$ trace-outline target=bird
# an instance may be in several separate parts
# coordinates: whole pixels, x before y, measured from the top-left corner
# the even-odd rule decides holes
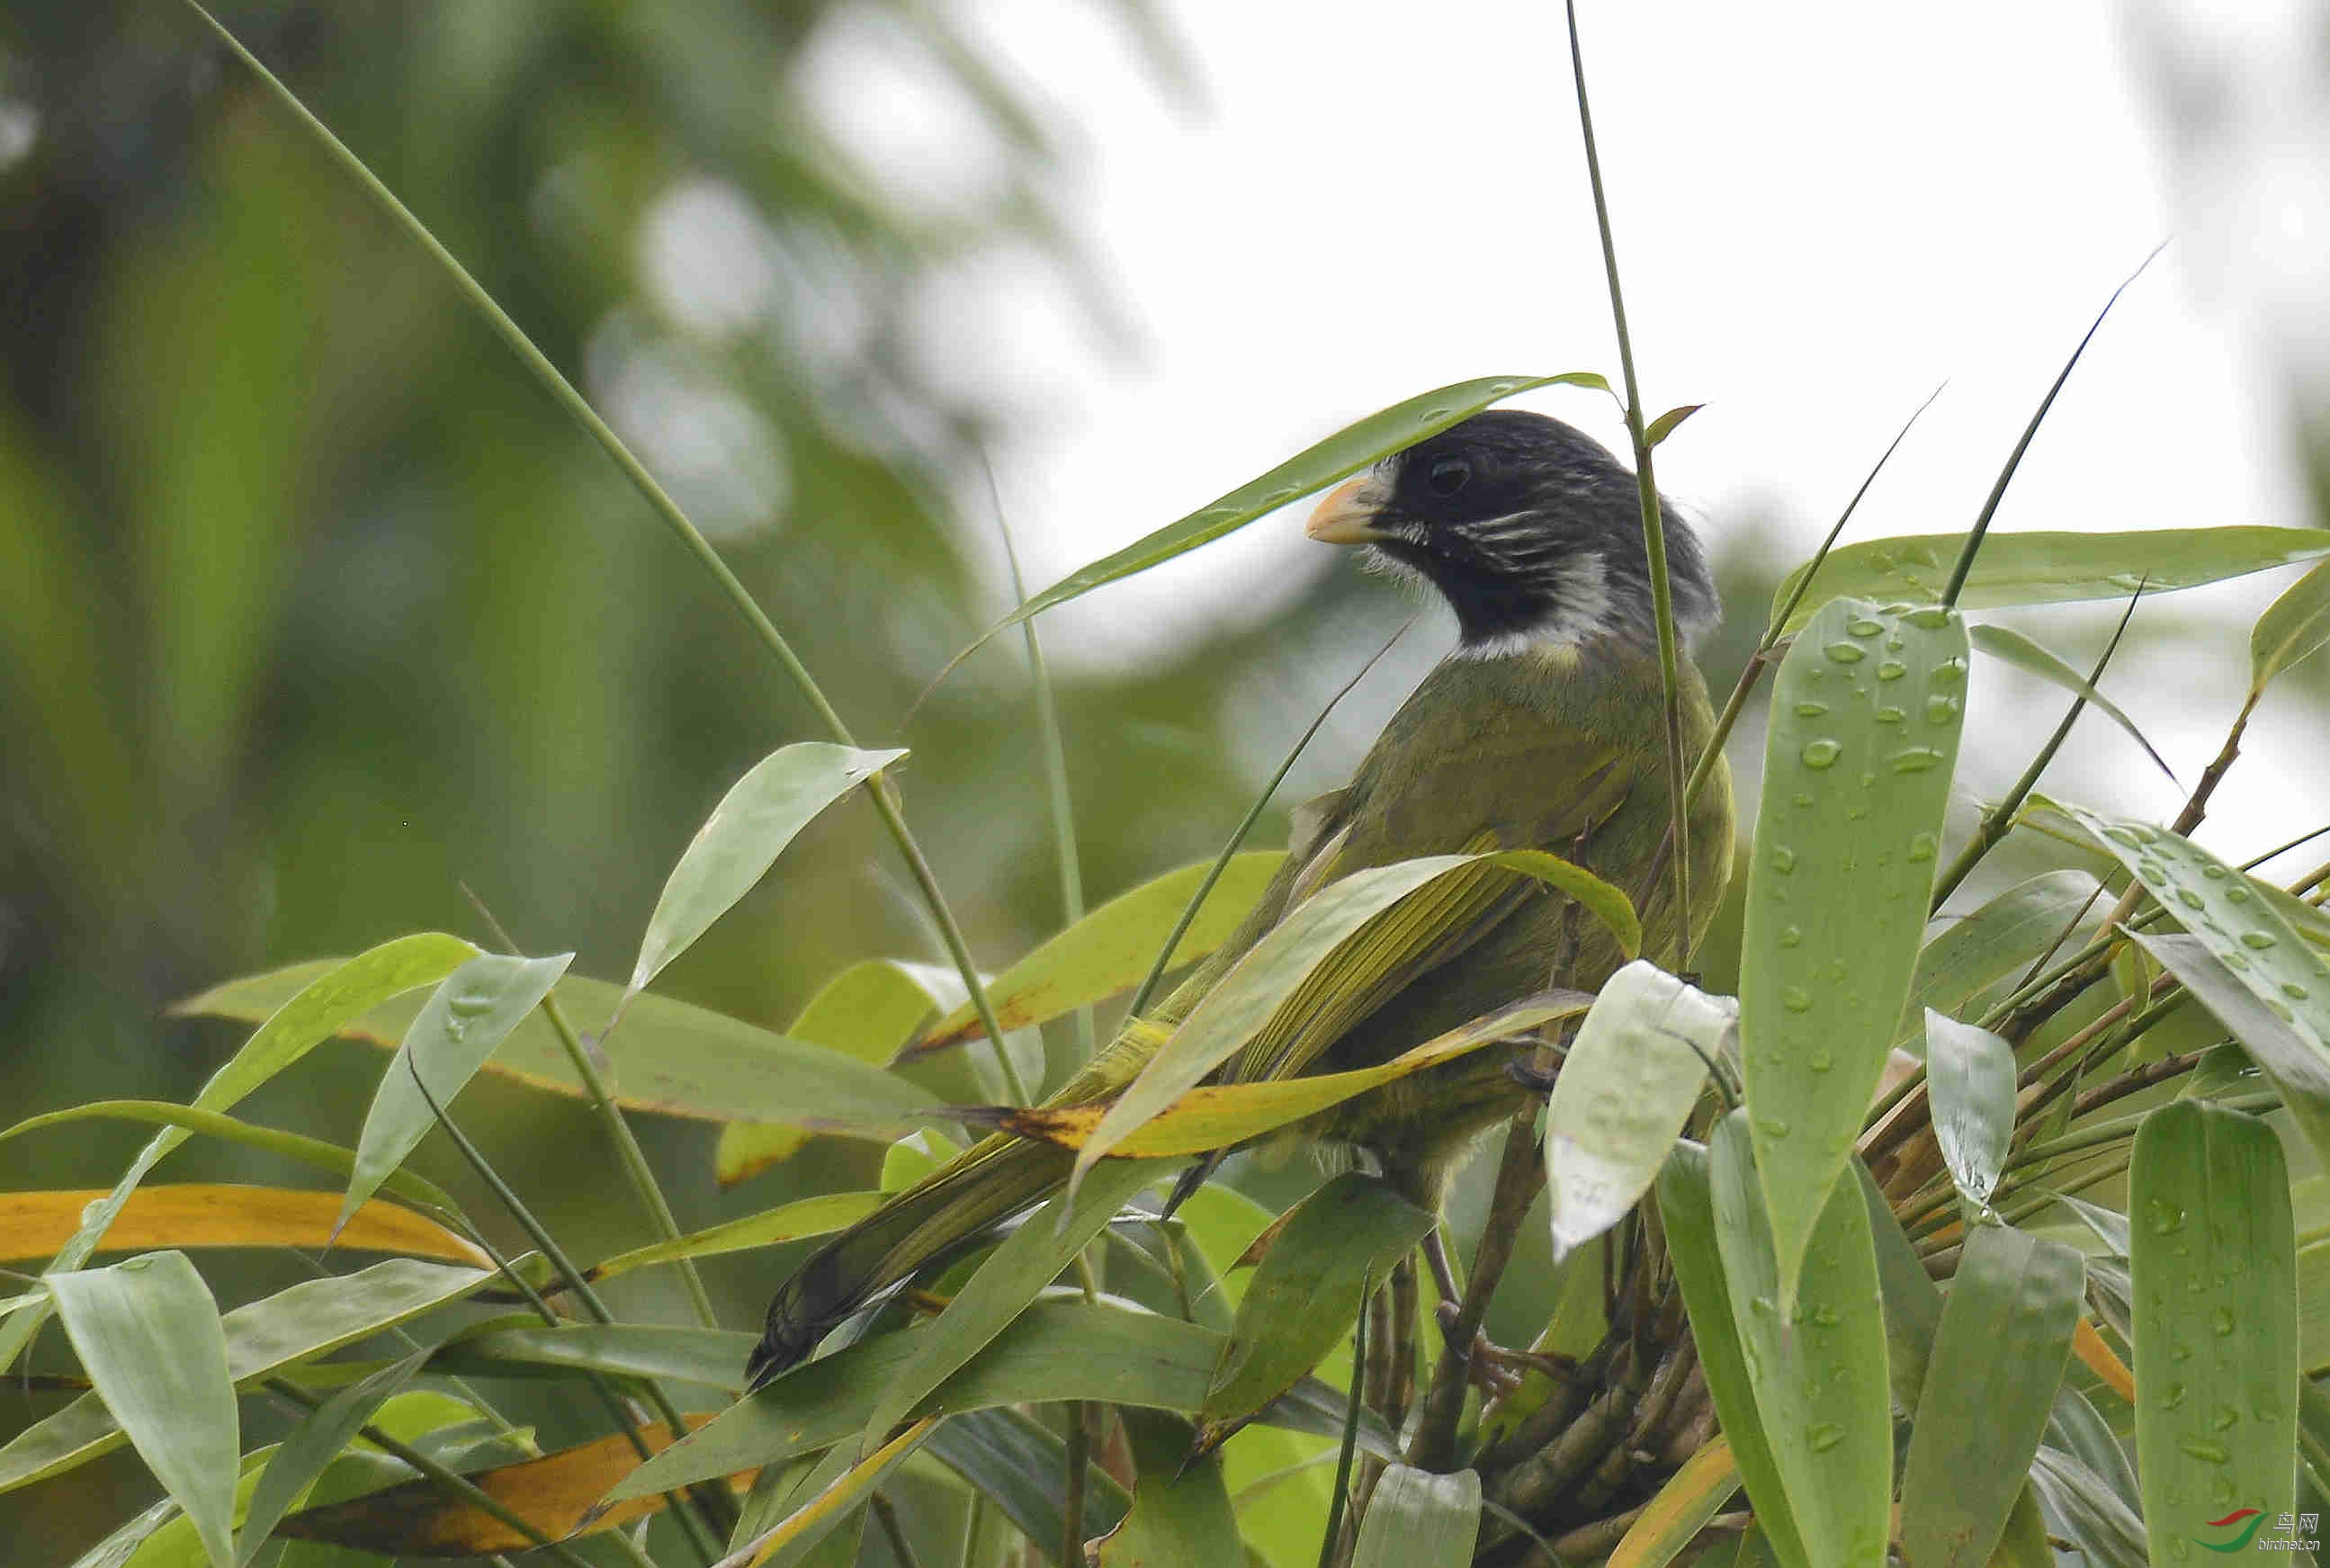
[[[1243,924],[1160,1003],[1120,1032],[1044,1103],[1078,1106],[1113,1099],[1228,968],[1306,898],[1350,873],[1419,856],[1498,849],[1539,848],[1583,864],[1636,900],[1646,955],[1668,950],[1682,925],[1694,946],[1719,906],[1732,867],[1733,817],[1729,773],[1717,757],[1687,820],[1689,903],[1681,921],[1666,863],[1672,827],[1663,694],[1653,591],[1634,475],[1597,441],[1565,422],[1532,411],[1481,411],[1384,458],[1328,492],[1307,519],[1310,539],[1361,550],[1367,565],[1408,581],[1454,611],[1457,640],[1398,709],[1346,785],[1294,810],[1287,855]],[[1553,888],[1487,863],[1474,863],[1381,912],[1341,949],[1369,959],[1317,972],[1213,1078],[1216,1082],[1370,1066],[1549,985],[1593,992],[1624,961],[1616,939]],[[1075,1156],[1054,1145],[998,1132],[971,1146],[819,1248],[776,1290],[746,1380],[756,1390],[809,1355],[829,1331],[1065,1186]],[[1509,1053],[1483,1050],[1394,1082],[1297,1124],[1294,1137],[1368,1157],[1401,1195],[1436,1214],[1447,1181],[1486,1132],[1516,1113],[1533,1090]],[[1700,541],[1671,506],[1662,507],[1672,616],[1685,646],[1716,621],[1719,600]],[[1703,751],[1714,723],[1704,679],[1686,653],[1676,669],[1686,758]]]

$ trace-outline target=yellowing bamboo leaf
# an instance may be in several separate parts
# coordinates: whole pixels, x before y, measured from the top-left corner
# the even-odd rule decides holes
[[[338,1193],[223,1184],[141,1185],[120,1209],[97,1251],[144,1251],[165,1248],[287,1247],[321,1249],[329,1244],[341,1198]],[[490,1268],[490,1259],[469,1241],[418,1213],[374,1200],[362,1206],[339,1235],[338,1244],[350,1249],[432,1258]],[[88,1206],[109,1196],[106,1189],[0,1193],[0,1258],[47,1257],[75,1232]]]
[[[1719,1435],[1701,1447],[1661,1488],[1645,1506],[1606,1563],[1606,1568],[1666,1568],[1741,1486],[1740,1475],[1728,1440]]]

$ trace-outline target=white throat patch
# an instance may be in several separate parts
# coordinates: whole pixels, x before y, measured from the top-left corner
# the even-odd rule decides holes
[[[1461,645],[1449,656],[1457,659],[1485,660],[1536,650],[1556,651],[1571,648],[1613,629],[1613,605],[1603,560],[1599,554],[1581,554],[1550,570],[1557,609],[1546,619],[1531,626],[1477,642]]]

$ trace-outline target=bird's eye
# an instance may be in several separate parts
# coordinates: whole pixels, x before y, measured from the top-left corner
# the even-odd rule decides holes
[[[1434,495],[1444,497],[1454,496],[1465,486],[1472,476],[1471,465],[1461,458],[1444,458],[1435,462],[1428,472],[1427,483]]]

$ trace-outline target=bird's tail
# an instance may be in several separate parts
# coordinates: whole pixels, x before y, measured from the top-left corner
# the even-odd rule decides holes
[[[1074,1161],[1070,1150],[1000,1134],[975,1145],[820,1247],[780,1288],[768,1308],[764,1334],[747,1365],[748,1386],[756,1388],[802,1359],[832,1328],[919,1270],[976,1241],[999,1224],[1064,1186]]]

